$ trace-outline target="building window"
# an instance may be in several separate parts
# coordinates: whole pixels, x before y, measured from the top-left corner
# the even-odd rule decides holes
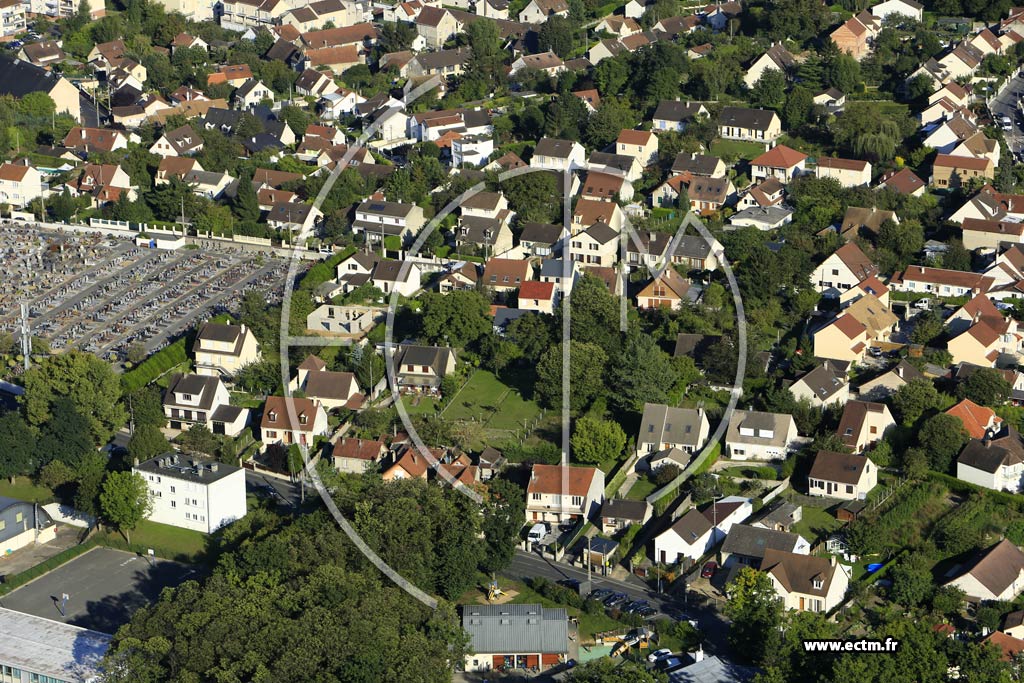
[[[174,509],[176,508],[176,501],[171,500],[170,503],[171,508]]]
[[[23,520],[23,513],[19,512],[15,514],[15,522],[20,524]]]
[[[532,496],[532,500],[536,501],[540,501],[542,498],[542,494],[538,493],[533,493]]]
[[[854,491],[854,487],[851,485],[847,485],[846,487],[846,491],[848,494],[852,494]]]

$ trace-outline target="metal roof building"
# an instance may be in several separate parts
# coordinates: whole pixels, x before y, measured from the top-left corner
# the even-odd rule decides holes
[[[69,683],[89,683],[100,680],[100,664],[109,646],[111,636],[106,634],[6,609],[0,607],[0,633],[4,634],[0,641],[0,670],[13,676],[14,681],[30,681],[42,676]]]
[[[509,670],[520,668],[548,668],[563,660],[569,650],[568,616],[565,608],[545,608],[538,604],[507,604],[503,605],[466,605],[462,607],[462,626],[470,636],[471,648],[474,653],[466,658],[466,671]]]

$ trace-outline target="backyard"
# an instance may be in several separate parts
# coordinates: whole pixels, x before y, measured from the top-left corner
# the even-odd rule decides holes
[[[15,478],[13,484],[10,479],[0,479],[0,497],[7,497],[34,503],[48,503],[55,499],[53,491],[44,486],[34,484],[29,477],[20,476]]]
[[[722,157],[737,158],[749,160],[754,158],[765,152],[764,144],[734,140],[717,139],[711,144],[711,154],[715,156]]]
[[[131,541],[131,549],[135,550],[152,548],[158,557],[186,562],[197,562],[207,549],[209,536],[200,532],[144,520],[130,533]],[[101,544],[117,548],[126,548],[127,544],[121,534],[113,531],[104,531],[97,538]]]

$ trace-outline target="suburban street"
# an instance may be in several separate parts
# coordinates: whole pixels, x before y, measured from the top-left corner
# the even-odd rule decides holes
[[[265,476],[247,469],[245,473],[246,486],[247,492],[265,491],[265,495],[270,495],[276,498],[282,503],[293,509],[297,509],[301,501],[301,486],[277,478]],[[306,492],[307,497],[312,494],[317,495],[315,490],[311,489]],[[271,489],[275,492],[277,496],[268,493]]]
[[[635,600],[640,599],[650,600],[652,606],[660,610],[666,607],[681,609],[693,620],[697,621],[697,628],[705,637],[704,649],[710,654],[721,654],[728,651],[727,639],[728,620],[714,608],[713,601],[703,596],[698,605],[691,599],[685,606],[680,599],[650,590],[642,580],[634,576],[621,580],[593,575],[592,580],[592,589],[605,588],[625,593]],[[518,550],[512,562],[503,572],[507,576],[520,580],[532,577],[542,577],[555,581],[566,579],[587,580],[587,571],[559,562],[553,562],[522,550]]]
[[[1008,116],[1012,122],[1012,130],[1004,132],[1005,139],[1011,151],[1015,154],[1024,147],[1024,127],[1018,114],[1017,104],[1019,99],[1024,95],[1024,76],[1017,76],[1007,85],[999,96],[991,101],[989,106],[992,113],[995,117]]]

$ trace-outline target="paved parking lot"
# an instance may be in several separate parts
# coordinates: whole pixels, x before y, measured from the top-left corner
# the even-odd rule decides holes
[[[32,334],[46,338],[52,349],[79,348],[112,360],[123,360],[129,343],[141,342],[150,354],[202,319],[227,310],[227,304],[251,289],[269,290],[279,297],[288,262],[269,254],[263,255],[226,245],[222,250],[206,244],[202,248],[165,251],[137,247],[129,237],[50,231],[22,225],[7,225],[0,228],[0,255],[7,266],[9,286],[0,293],[0,330],[14,332],[19,326],[20,304],[28,304]]]
[[[98,547],[63,565],[0,599],[0,606],[10,609],[111,634],[128,621],[136,610],[155,601],[163,588],[177,585],[196,574],[193,568],[187,565],[167,560],[155,560],[152,564],[146,559],[131,553]],[[64,617],[60,614],[59,605],[63,593],[69,596]]]

